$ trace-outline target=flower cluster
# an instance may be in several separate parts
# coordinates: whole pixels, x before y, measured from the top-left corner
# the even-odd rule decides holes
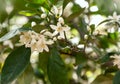
[[[20,42],[24,44],[25,44],[26,47],[30,47],[32,52],[33,51],[43,52],[43,50],[47,51],[48,53],[49,50],[48,45],[54,44],[53,43],[53,42],[50,38],[49,40],[45,37],[49,35],[47,34],[50,34],[50,32],[44,32],[44,34],[41,33],[43,32],[39,33],[39,34],[33,31],[29,31],[27,32],[23,32],[23,35],[20,36]]]
[[[50,45],[54,43],[54,37],[56,37],[60,39],[65,39],[65,35],[70,31],[70,27],[69,26],[65,24],[64,19],[60,16],[62,16],[62,7],[61,5],[58,9],[56,6],[53,6],[52,10],[51,8],[52,15],[54,15],[58,20],[57,25],[50,25],[50,27],[53,31],[53,33],[52,33],[47,30],[43,30],[39,33],[37,33],[34,31],[23,32],[23,33],[20,37],[20,42],[24,44],[25,44],[26,47],[30,47],[31,49],[31,51],[35,51],[42,52],[45,50],[47,53],[49,50],[48,45]],[[46,15],[43,14],[45,13],[41,14],[41,18],[46,18]]]
[[[120,70],[120,56],[118,55],[113,55],[115,56],[111,56],[111,58],[115,58],[114,59],[113,63],[115,67],[116,64]]]
[[[50,27],[54,30],[53,35],[54,36],[58,35],[58,38],[60,38],[64,39],[66,34],[69,33],[70,29],[70,27],[64,23],[64,19],[61,17],[62,13],[62,6],[61,6],[58,8],[55,6],[54,5],[52,10],[53,14],[57,17],[55,18],[59,18],[58,19],[57,25],[50,25]],[[54,11],[53,12],[53,10],[54,10]]]

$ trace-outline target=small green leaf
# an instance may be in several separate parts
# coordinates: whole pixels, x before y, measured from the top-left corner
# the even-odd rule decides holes
[[[116,72],[116,73],[113,80],[113,84],[120,84],[120,71]]]
[[[51,83],[52,84],[69,84],[69,81],[67,77],[67,71],[65,66],[61,58],[59,53],[56,48],[52,48],[54,49],[51,49],[50,54],[51,52],[48,62],[48,69],[47,70],[49,79]]]
[[[9,55],[6,59],[4,65],[2,69],[1,78],[1,84],[9,84],[17,77],[24,71],[29,63],[31,52],[32,51],[28,48],[25,48],[25,46],[22,46],[18,48],[9,54]]]
[[[19,14],[26,16],[34,16],[36,13],[32,11],[24,10],[26,11],[20,11]]]

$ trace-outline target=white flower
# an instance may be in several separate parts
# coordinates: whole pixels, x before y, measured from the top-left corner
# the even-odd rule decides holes
[[[120,15],[117,15],[116,11],[115,13],[114,11],[113,16],[108,16],[109,19],[114,19],[112,20],[119,21],[120,19]]]
[[[120,70],[120,56],[116,55],[112,56],[110,56],[110,58],[114,58],[113,64],[115,65],[113,66],[117,65]]]
[[[51,10],[54,15],[55,13],[55,15],[58,19],[62,14],[62,7],[61,5],[58,9],[56,6],[53,6],[53,8]]]
[[[32,39],[31,36],[31,31],[27,31],[29,32],[23,32],[23,35],[20,36],[20,42],[27,45],[25,46],[28,47],[29,47],[29,45]]]
[[[58,21],[57,26],[55,25],[50,25],[50,27],[54,30],[56,31],[53,32],[53,36],[57,35],[58,33],[59,35],[59,37],[64,38],[65,38],[64,33],[66,34],[68,31],[69,33],[70,27],[66,25],[64,26],[62,26]]]

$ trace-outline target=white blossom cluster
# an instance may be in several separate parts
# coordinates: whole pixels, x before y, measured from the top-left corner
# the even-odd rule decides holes
[[[41,33],[37,33],[33,31],[29,31],[27,32],[23,32],[23,35],[20,36],[20,43],[21,41],[24,45],[25,44],[26,47],[30,47],[32,52],[33,51],[43,52],[43,50],[47,51],[48,53],[49,50],[48,45],[50,45],[54,43],[50,38],[49,40],[45,37],[51,34],[50,32],[46,32],[42,34],[42,31]]]
[[[113,55],[115,56],[110,56],[110,58],[114,58],[113,64],[115,65],[113,66],[117,65],[120,70],[120,56],[118,55]]]
[[[95,34],[93,35],[101,34],[102,35],[106,35],[108,32],[113,33],[117,30],[119,31],[119,27],[118,24],[120,24],[120,15],[117,15],[117,13],[115,11],[112,16],[107,16],[109,17],[105,20],[108,20],[108,23],[105,25],[99,25],[95,30],[93,33]],[[116,25],[116,23],[117,23],[117,24]]]
[[[52,6],[54,7],[51,9],[51,11],[56,18],[58,19],[57,24],[57,25],[50,24],[50,27],[53,31],[53,33],[52,33],[47,30],[43,30],[39,33],[34,32],[36,31],[31,31],[23,32],[23,33],[20,37],[20,42],[24,44],[25,44],[26,47],[30,47],[32,52],[34,51],[43,52],[45,50],[47,53],[49,50],[48,45],[52,45],[54,42],[53,40],[55,37],[59,39],[65,39],[66,36],[65,35],[70,31],[70,27],[64,23],[64,19],[61,17],[62,13],[62,7],[61,5],[58,9],[56,6]],[[41,16],[41,18],[46,18],[46,15],[43,14],[45,14],[44,12]]]

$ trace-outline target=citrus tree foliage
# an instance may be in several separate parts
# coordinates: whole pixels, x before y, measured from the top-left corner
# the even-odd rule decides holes
[[[0,75],[1,81],[0,79],[1,84],[120,84],[120,49],[119,51],[120,45],[120,15],[119,6],[120,0],[0,0],[0,60]]]

